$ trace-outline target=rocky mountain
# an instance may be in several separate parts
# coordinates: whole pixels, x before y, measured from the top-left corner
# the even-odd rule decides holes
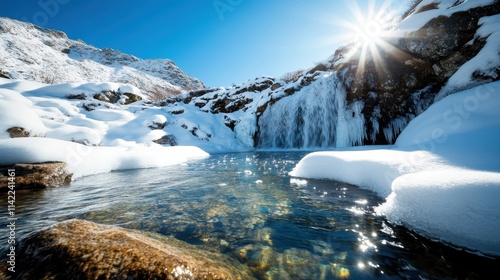
[[[121,84],[62,84],[58,86],[31,85],[29,90],[17,86],[15,82],[2,81],[2,86],[29,99],[28,106],[39,125],[31,129],[36,136],[39,130],[54,138],[98,146],[127,141],[148,145],[152,142],[164,145],[197,146],[208,152],[237,151],[255,148],[320,148],[393,143],[408,123],[436,101],[452,93],[498,80],[500,68],[500,0],[457,1],[445,0],[423,0],[417,2],[394,29],[388,30],[374,42],[351,42],[339,49],[329,58],[308,70],[293,72],[281,78],[260,77],[226,88],[205,88],[193,79],[187,78],[168,60],[146,61],[108,49],[100,50],[79,42],[68,40],[63,33],[44,29],[28,24],[5,19],[0,19],[0,53],[2,76],[14,78],[41,78],[44,63],[55,69],[63,69],[65,73],[59,77],[93,81],[97,69],[103,74],[98,79],[116,80],[135,85],[144,93],[153,92],[158,88],[176,90],[192,88],[196,89],[159,102],[143,100],[140,104],[123,95],[141,96],[141,92]],[[467,116],[467,110],[474,110],[475,102],[466,100],[452,112],[444,112],[449,122],[456,123],[456,118]],[[165,125],[151,132],[147,125],[137,126],[141,122],[157,117],[168,119]],[[76,122],[81,131],[76,129],[74,120],[67,119],[67,110],[85,122]],[[30,124],[9,122],[5,129],[16,127],[27,129]],[[54,106],[62,112],[50,117],[39,112],[50,110]],[[113,103],[99,96],[115,94]],[[63,102],[55,99],[65,99],[64,106],[53,104]],[[89,123],[96,127],[108,129],[89,129]],[[119,117],[112,117],[114,123],[110,124],[110,113]],[[161,71],[169,67],[178,71]],[[61,120],[57,127],[53,119]]]
[[[0,75],[7,78],[33,80],[50,84],[73,82],[114,82],[130,84],[151,95],[176,94],[182,91],[202,89],[204,85],[201,81],[188,75],[178,68],[171,60],[163,59],[144,60],[109,48],[101,49],[86,44],[80,40],[70,40],[64,32],[42,28],[35,25],[6,18],[0,18]]]
[[[339,49],[330,58],[310,69],[293,73],[283,79],[257,78],[238,86],[202,91],[194,91],[167,101],[164,105],[175,108],[181,103],[211,114],[224,114],[225,124],[235,132],[237,138],[250,147],[273,148],[337,147],[367,144],[381,144],[392,143],[409,122],[435,102],[449,94],[499,79],[500,65],[500,1],[492,0],[462,1],[434,0],[418,1],[393,30],[388,30],[374,42],[352,42]],[[203,133],[199,129],[194,133]]]

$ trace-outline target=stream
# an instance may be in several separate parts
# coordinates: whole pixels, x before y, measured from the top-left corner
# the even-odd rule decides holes
[[[72,182],[71,186],[42,190],[17,192],[16,211],[18,236],[20,237],[57,222],[75,218],[172,236],[189,243],[220,252],[249,266],[257,279],[446,279],[481,278],[498,272],[500,260],[477,255],[427,239],[403,227],[391,225],[383,217],[375,215],[373,209],[384,200],[370,191],[340,182],[291,178],[288,174],[306,152],[257,152],[252,153],[216,154],[206,159],[164,168],[120,171],[80,178]],[[8,232],[6,219],[2,219],[0,229],[5,245]],[[2,199],[1,208],[7,210],[7,200]]]

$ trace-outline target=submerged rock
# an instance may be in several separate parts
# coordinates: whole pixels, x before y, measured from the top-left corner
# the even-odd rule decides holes
[[[74,219],[56,225],[33,234],[20,242],[17,252],[17,259],[23,260],[16,264],[16,274],[10,275],[11,279],[254,279],[248,268],[238,263],[234,264],[220,255],[215,253],[204,251],[175,239],[154,235],[132,230],[128,230],[113,226],[101,225],[86,221]],[[0,278],[4,279],[9,276],[1,273],[7,273],[6,262],[1,262],[0,267]]]
[[[16,189],[23,189],[44,188],[55,187],[63,185],[67,185],[71,182],[72,174],[67,172],[67,164],[62,162],[50,162],[48,163],[22,164],[17,164],[13,166],[4,167],[0,167],[0,191],[5,191],[7,188],[9,179],[8,174],[8,169],[15,170],[15,183]]]

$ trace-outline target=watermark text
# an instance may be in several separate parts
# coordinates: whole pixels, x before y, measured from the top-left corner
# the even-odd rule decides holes
[[[17,222],[16,213],[16,193],[15,195],[16,184],[15,180],[16,178],[16,174],[15,169],[8,169],[7,173],[8,177],[8,190],[7,195],[8,207],[7,205],[8,217],[7,219],[8,223],[7,227],[8,229],[8,250],[7,255],[8,271],[15,273],[16,257],[16,220]]]

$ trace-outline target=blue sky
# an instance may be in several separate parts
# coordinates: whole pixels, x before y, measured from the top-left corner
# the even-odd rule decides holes
[[[64,31],[72,39],[81,39],[87,43],[100,48],[108,47],[143,58],[170,58],[185,72],[200,79],[208,86],[227,86],[233,83],[237,84],[261,75],[278,76],[291,71],[308,68],[332,55],[337,47],[344,42],[349,31],[341,22],[356,22],[352,7],[358,7],[364,14],[368,13],[370,4],[378,8],[383,6],[384,0],[266,0],[152,0],[148,1],[70,0],[36,0],[31,1],[3,0],[0,15],[35,23],[44,27]]]

